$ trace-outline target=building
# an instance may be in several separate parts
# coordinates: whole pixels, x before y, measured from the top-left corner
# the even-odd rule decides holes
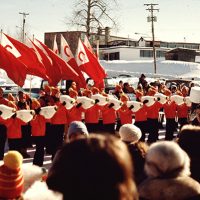
[[[138,40],[123,37],[113,36],[110,35],[110,28],[106,27],[103,34],[102,30],[98,31],[98,33],[91,33],[89,38],[90,42],[94,49],[98,48],[97,47],[97,40],[99,44],[99,58],[102,60],[125,60],[129,61],[134,60],[146,60],[153,59],[153,43],[151,38],[142,37]],[[159,60],[171,59],[192,62],[198,61],[200,57],[199,58],[200,47],[200,43],[172,42],[168,42],[156,40],[154,43],[156,50],[156,59]],[[67,32],[53,32],[45,33],[45,43],[49,48],[53,49],[53,43],[55,35],[57,35],[57,39],[58,49],[60,49],[60,39],[61,33],[70,45],[72,51],[75,55],[77,47],[79,37],[84,42],[84,37],[86,33],[82,31],[69,31]]]
[[[196,52],[195,50],[182,48],[176,48],[174,49],[173,49],[165,53],[165,59],[167,60],[171,60],[184,61],[195,62]]]
[[[45,33],[44,38],[44,42],[49,48],[53,49],[53,45],[55,34],[57,39],[56,40],[58,45],[58,49],[60,49],[60,41],[61,33],[68,43],[71,49],[73,54],[75,55],[78,44],[79,37],[83,42],[86,34],[86,32],[80,31],[67,31],[65,32],[49,32]],[[91,33],[90,37],[89,38],[91,44],[93,48],[96,48],[97,44],[97,40],[101,49],[102,46],[103,47],[107,47],[119,45],[131,45],[129,46],[136,45],[136,44],[137,41],[132,41],[134,40],[127,41],[127,38],[115,36],[110,36],[109,28],[107,26],[104,30],[104,35],[102,31],[101,31],[98,33]]]

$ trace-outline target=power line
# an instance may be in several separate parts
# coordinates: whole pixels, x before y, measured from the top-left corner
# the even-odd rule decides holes
[[[154,11],[159,11],[159,9],[155,8],[154,7],[160,4],[154,4],[150,3],[152,4],[144,4],[144,6],[148,6],[148,8],[146,10],[150,12],[150,16],[147,17],[147,21],[150,22],[151,22],[152,36],[152,42],[153,50],[154,66],[154,71],[155,75],[157,71],[156,62],[156,57],[155,42],[154,27],[154,22],[158,21],[157,20],[157,18],[158,17],[154,16]]]

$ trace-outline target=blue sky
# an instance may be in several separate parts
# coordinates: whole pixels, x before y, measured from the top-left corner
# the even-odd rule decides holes
[[[117,32],[112,30],[112,35],[115,35],[133,38],[138,38],[138,35],[133,34],[136,32],[144,34],[151,35],[150,23],[147,22],[147,17],[149,13],[145,9],[144,3],[158,3],[160,11],[156,15],[158,20],[155,24],[155,34],[156,38],[165,41],[175,41],[179,42],[183,41],[190,42],[200,42],[200,28],[199,24],[200,20],[200,14],[199,10],[200,6],[200,0],[150,0],[119,0],[119,6],[115,10],[115,15],[119,20],[120,28],[121,30]],[[44,32],[65,31],[69,30],[67,26],[64,22],[65,18],[71,14],[75,0],[0,0],[1,4],[0,9],[0,27],[5,32],[11,35],[15,35],[20,29],[15,26],[22,26],[22,15],[19,15],[19,12],[25,12],[30,14],[26,19],[27,29],[30,34],[43,41],[44,36]]]

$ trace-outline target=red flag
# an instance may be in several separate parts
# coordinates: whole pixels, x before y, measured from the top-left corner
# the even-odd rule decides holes
[[[42,57],[42,59],[44,59],[47,65],[45,65],[47,73],[47,74],[50,78],[50,80],[49,84],[52,86],[57,86],[58,82],[62,79],[61,74],[60,65],[59,67],[55,61],[54,62],[49,52],[51,51],[54,54],[46,45],[39,41],[40,40],[35,39],[34,42],[34,43],[37,47],[37,49]]]
[[[26,78],[27,71],[27,67],[16,58],[13,54],[6,50],[6,47],[3,47],[0,43],[0,68],[4,69],[6,72],[9,78],[15,83],[21,87],[24,85],[24,82]]]
[[[67,42],[61,33],[61,47],[60,54],[61,58],[67,62],[79,75],[79,77],[80,81],[78,82],[79,86],[85,88],[86,86],[86,82],[84,77],[80,69],[79,68],[75,59]]]
[[[85,34],[84,40],[84,44],[90,52],[94,54],[93,48],[92,47],[89,41],[87,36]]]
[[[56,40],[56,34],[54,38],[53,48],[53,52],[58,55],[59,54],[58,47]]]
[[[46,70],[46,73],[48,77],[48,81],[50,85],[51,83],[55,81],[53,81],[55,76],[51,73],[48,72],[52,72],[52,61],[49,57],[49,56],[44,53],[43,50],[38,47],[33,41],[29,40],[31,48],[33,48],[36,53],[38,56],[38,58],[40,61],[44,66]]]
[[[97,42],[96,47],[96,51],[95,53],[91,45],[87,36],[85,35],[84,39],[84,43],[88,50],[96,56],[94,57],[97,57],[98,59],[99,55],[99,40],[96,40],[96,44]]]
[[[80,81],[79,76],[68,64],[57,55],[50,49],[44,44],[38,40],[37,40],[40,44],[45,50],[48,54],[51,59],[52,59],[53,63],[53,67],[60,71],[60,78],[61,76],[60,80],[62,79],[66,80],[70,79],[76,81],[76,82]]]
[[[102,67],[95,56],[90,52],[80,39],[79,40],[77,52],[77,63],[80,69],[86,73],[88,74],[88,76],[94,80],[96,86],[101,85],[102,85],[104,80],[103,80],[106,76],[105,70]]]
[[[12,48],[12,46],[8,47],[10,46],[7,45],[10,45],[9,41],[10,41],[20,54],[20,56],[16,56],[15,52],[13,55],[15,55],[18,60],[25,64],[28,69],[28,74],[34,75],[42,78],[47,79],[46,74],[46,70],[45,68],[39,61],[36,54],[27,46],[11,37],[5,34],[2,34],[2,44],[5,48],[6,45],[8,50],[8,48]],[[11,52],[12,54],[12,51]]]

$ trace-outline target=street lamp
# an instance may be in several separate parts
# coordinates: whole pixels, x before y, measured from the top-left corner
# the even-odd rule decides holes
[[[133,33],[136,35],[140,35],[143,36],[144,35],[146,37],[150,37],[149,34],[137,32]]]

